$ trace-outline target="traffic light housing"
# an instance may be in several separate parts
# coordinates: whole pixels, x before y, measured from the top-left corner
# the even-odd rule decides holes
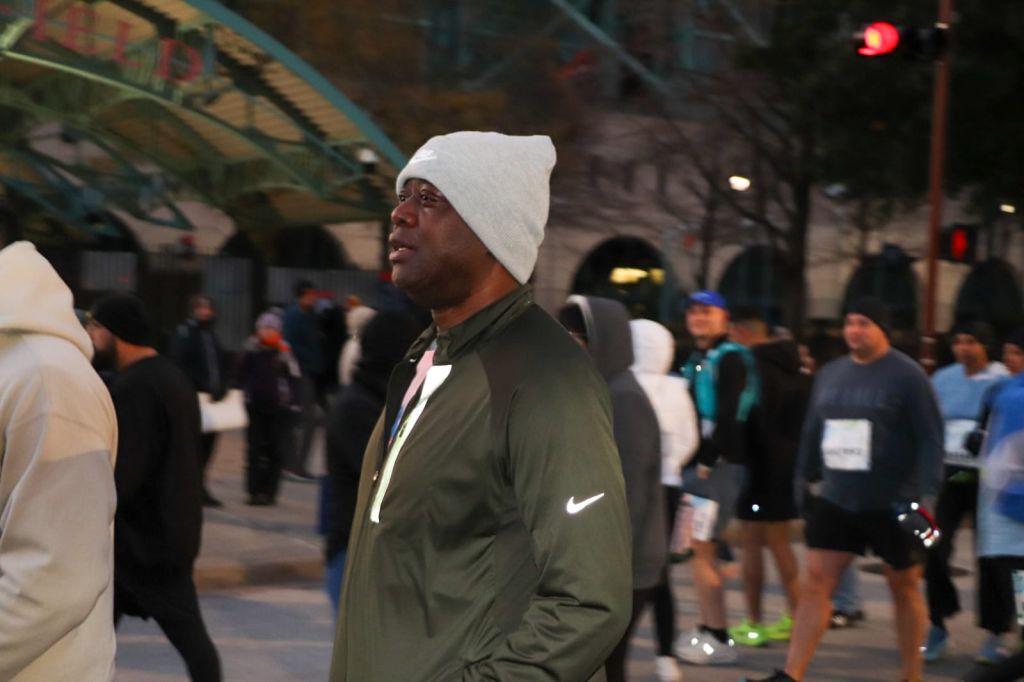
[[[901,27],[888,22],[877,21],[863,25],[853,36],[853,44],[858,55],[866,57],[883,57],[896,54],[911,58],[920,57],[935,59],[941,58],[945,53],[948,41],[948,26],[938,25],[924,28],[914,27]]]
[[[952,262],[967,264],[974,263],[976,256],[977,234],[977,226],[961,224],[956,224],[945,227],[942,231],[940,237],[940,258]]]

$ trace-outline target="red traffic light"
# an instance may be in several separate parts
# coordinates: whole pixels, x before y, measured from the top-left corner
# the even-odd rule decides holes
[[[857,52],[861,55],[871,57],[880,56],[892,53],[900,44],[900,32],[893,24],[886,22],[874,22],[864,27],[860,34],[862,38],[858,42]]]
[[[966,229],[961,227],[958,227],[951,230],[949,248],[952,259],[958,261],[966,260],[970,244],[969,236]]]
[[[940,257],[948,261],[967,264],[973,263],[976,257],[977,235],[977,226],[964,224],[954,224],[943,229],[940,241]]]

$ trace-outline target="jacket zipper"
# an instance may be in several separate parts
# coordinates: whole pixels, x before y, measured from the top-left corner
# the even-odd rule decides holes
[[[430,397],[445,382],[451,371],[452,365],[435,365],[429,369],[421,390],[419,398],[415,406],[404,419],[397,432],[393,441],[390,445],[384,466],[374,474],[375,482],[379,474],[379,479],[370,512],[370,522],[380,524],[380,512],[384,497],[390,484],[400,451],[409,435],[422,414]]]

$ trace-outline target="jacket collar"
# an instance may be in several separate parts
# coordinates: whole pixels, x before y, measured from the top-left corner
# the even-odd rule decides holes
[[[493,303],[458,325],[439,333],[434,323],[414,342],[406,358],[417,358],[432,345],[436,342],[435,358],[434,362],[438,364],[448,364],[470,350],[476,345],[515,319],[533,303],[532,287],[528,285],[521,285],[509,294]]]

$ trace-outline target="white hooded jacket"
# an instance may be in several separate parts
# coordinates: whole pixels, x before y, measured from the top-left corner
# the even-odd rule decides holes
[[[115,647],[113,623],[113,521],[116,501],[113,472],[117,436],[116,417],[108,391],[90,364],[93,349],[89,338],[73,312],[71,292],[50,265],[29,242],[17,242],[0,251],[0,471],[0,680],[15,682],[92,682],[112,679]]]
[[[656,322],[645,319],[630,320],[630,326],[633,343],[634,363],[631,368],[655,410],[660,428],[662,457],[662,483],[667,486],[682,487],[681,468],[692,458],[699,444],[696,413],[685,379],[667,374],[671,366],[674,349],[674,340],[668,329]]]

